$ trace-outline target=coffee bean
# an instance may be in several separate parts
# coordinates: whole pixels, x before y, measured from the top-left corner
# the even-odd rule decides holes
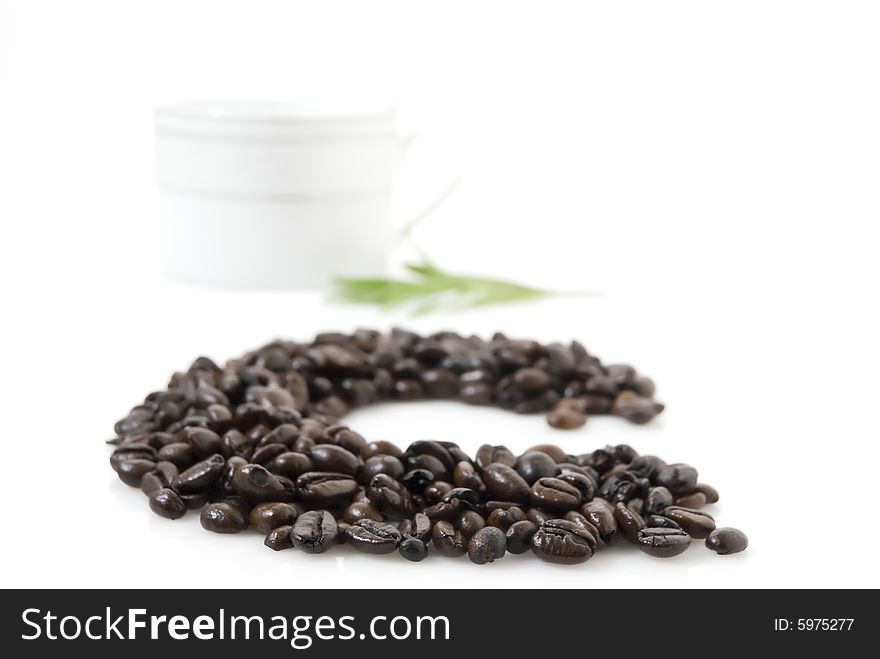
[[[528,485],[532,485],[541,478],[555,476],[557,472],[556,462],[550,456],[543,452],[537,451],[531,451],[525,453],[517,459],[515,469],[526,482]]]
[[[331,444],[318,444],[309,450],[308,455],[312,462],[316,471],[333,472],[355,476],[358,472],[361,466],[361,461],[357,456],[342,447]]]
[[[591,558],[598,545],[598,539],[591,534],[589,530],[573,522],[561,519],[549,520],[540,526],[531,539],[531,546],[533,553],[542,559],[553,563],[572,564],[582,563]]]
[[[657,514],[653,514],[645,518],[646,527],[657,528],[668,528],[681,529],[681,526],[676,522],[670,519]]]
[[[292,485],[288,480],[286,484],[282,478],[274,475],[260,465],[254,464],[246,464],[235,469],[232,475],[232,486],[238,495],[253,503],[269,501],[292,501],[296,496]]]
[[[272,473],[294,479],[298,478],[301,474],[316,470],[312,461],[306,454],[290,451],[286,451],[276,456],[264,466]]]
[[[521,520],[510,525],[506,532],[506,543],[507,551],[513,554],[522,554],[529,550],[532,537],[538,529],[538,525],[529,520]]]
[[[350,501],[358,488],[357,480],[348,475],[324,472],[306,472],[298,477],[296,481],[296,490],[300,499],[305,503],[313,507],[324,508],[330,508],[342,505]]]
[[[745,534],[737,529],[729,527],[723,527],[712,530],[706,538],[705,543],[706,547],[721,555],[737,553],[745,550],[748,545],[748,540]]]
[[[460,513],[454,517],[453,522],[454,526],[468,539],[475,533],[486,525],[486,521],[479,513],[469,510]]]
[[[480,446],[476,454],[475,464],[482,470],[494,463],[499,463],[513,468],[516,464],[517,460],[511,451],[504,446],[493,446],[485,444]]]
[[[292,525],[298,516],[297,511],[291,504],[282,502],[264,502],[254,506],[249,515],[249,521],[252,528],[265,535],[275,528],[282,526]]]
[[[688,465],[680,464],[670,464],[661,467],[653,477],[654,482],[658,485],[665,486],[674,494],[678,494],[693,490],[697,483],[698,473],[694,468]]]
[[[222,473],[225,463],[223,456],[219,454],[215,454],[190,467],[177,475],[172,482],[172,488],[180,494],[195,494],[207,491],[214,485]]]
[[[617,527],[613,508],[605,499],[595,498],[592,500],[582,505],[579,511],[585,518],[599,530],[600,536],[606,542],[616,533]]]
[[[468,543],[467,551],[469,559],[474,563],[480,565],[493,562],[498,559],[502,558],[505,554],[507,541],[504,531],[494,526],[486,526],[478,531],[473,535]]]
[[[713,487],[704,483],[698,483],[695,487],[695,492],[701,493],[705,496],[707,504],[717,503],[720,497],[718,491]]]
[[[491,511],[486,520],[486,525],[499,528],[504,532],[513,524],[527,519],[525,512],[520,508],[516,506],[512,506],[508,508],[497,508]]]
[[[419,562],[428,557],[428,549],[426,544],[422,539],[411,537],[401,539],[398,549],[401,556],[408,560],[415,562]]]
[[[201,526],[205,529],[212,532],[224,534],[238,533],[248,528],[248,521],[244,514],[237,508],[227,503],[212,503],[203,508],[200,517]]]
[[[551,511],[563,512],[576,509],[580,506],[582,498],[581,492],[575,487],[560,478],[539,478],[531,488],[531,500],[535,506]]]
[[[390,455],[377,454],[367,459],[361,469],[359,478],[362,482],[369,483],[373,476],[380,473],[386,474],[395,479],[400,480],[404,473],[404,466],[400,459]],[[428,480],[433,480],[433,476]]]
[[[716,526],[713,518],[706,513],[696,510],[674,506],[670,506],[663,510],[663,516],[664,516],[678,523],[682,529],[692,537],[698,539],[703,539],[707,537]]]
[[[639,531],[645,527],[645,522],[641,516],[636,512],[627,507],[624,503],[618,502],[614,508],[614,514],[617,527],[625,538],[631,542],[637,543],[639,538]]]
[[[310,554],[321,553],[335,543],[337,534],[337,523],[331,514],[326,511],[316,510],[304,513],[297,518],[290,535],[293,546]]]
[[[644,528],[638,532],[637,544],[640,550],[651,556],[665,558],[676,556],[684,552],[690,544],[691,538],[685,531],[671,528]]]
[[[186,505],[180,498],[176,492],[166,487],[157,490],[150,494],[149,499],[149,505],[152,511],[158,515],[170,519],[178,519],[184,516],[187,509]]]
[[[284,525],[273,529],[268,532],[264,541],[265,546],[277,551],[293,548],[293,544],[291,538],[292,526],[288,525]]]
[[[342,517],[345,522],[351,525],[355,524],[362,519],[368,519],[376,521],[382,521],[382,515],[374,506],[367,502],[353,502],[345,510]]]
[[[706,505],[707,502],[704,494],[700,492],[694,492],[689,494],[678,497],[675,501],[675,505],[677,506],[694,509],[699,509]]]
[[[463,555],[467,550],[467,544],[461,532],[455,528],[450,522],[444,521],[440,521],[433,525],[432,534],[432,542],[436,550],[442,555],[453,557]]]
[[[404,517],[412,516],[416,511],[416,505],[409,491],[404,485],[385,474],[377,474],[371,480],[367,488],[367,492],[370,499],[378,509],[384,513]]]
[[[674,499],[672,493],[666,487],[660,486],[649,488],[644,503],[644,512],[648,514],[660,514],[668,506],[673,505]]]
[[[640,424],[646,424],[663,411],[664,407],[662,404],[656,402],[650,398],[643,397],[632,391],[623,391],[616,396],[612,408],[613,413],[633,423]]]
[[[570,430],[581,427],[586,424],[587,418],[585,411],[585,406],[576,399],[567,398],[563,398],[556,403],[551,409],[547,416],[547,421],[549,425],[557,429]]]
[[[530,488],[525,479],[510,466],[500,463],[492,463],[483,468],[483,480],[489,493],[499,499],[523,503],[527,503],[530,499]]]
[[[347,543],[366,553],[375,554],[384,554],[394,552],[401,540],[401,534],[394,525],[369,519],[361,519],[346,530]]]

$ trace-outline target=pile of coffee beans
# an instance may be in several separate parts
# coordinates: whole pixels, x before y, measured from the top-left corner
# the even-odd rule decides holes
[[[388,441],[369,441],[338,421],[349,409],[381,400],[452,398],[473,404],[493,404],[523,413],[545,411],[552,426],[571,429],[583,424],[588,414],[614,414],[637,423],[646,423],[664,408],[653,400],[654,384],[627,365],[604,365],[577,343],[548,345],[496,335],[487,340],[444,332],[425,337],[401,329],[384,334],[362,329],[350,334],[324,333],[309,344],[278,340],[221,366],[206,357],[197,358],[187,371],[174,374],[166,390],[154,392],[116,424],[111,465],[125,484],[142,488],[154,513],[171,520],[201,508],[201,526],[216,533],[238,533],[252,528],[265,536],[265,545],[275,550],[294,548],[318,554],[341,542],[372,555],[396,552],[410,561],[423,561],[430,551],[449,556],[467,555],[477,565],[529,551],[547,561],[570,564],[584,562],[616,536],[633,543],[650,556],[668,557],[683,553],[695,537],[721,555],[745,550],[747,538],[737,529],[719,528],[702,507],[719,499],[713,487],[698,482],[696,470],[685,464],[667,464],[655,456],[640,456],[626,444],[574,456],[553,445],[536,446],[517,457],[503,446],[482,445],[473,459],[451,442],[420,440],[403,450]]]

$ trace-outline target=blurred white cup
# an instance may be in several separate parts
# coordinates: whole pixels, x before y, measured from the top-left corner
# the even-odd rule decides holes
[[[157,158],[160,210],[164,225],[164,262],[166,274],[177,280],[211,285],[253,288],[304,288],[324,286],[337,276],[381,276],[387,269],[394,233],[391,210],[394,171],[407,142],[397,133],[394,109],[329,111],[282,104],[224,102],[190,102],[164,106],[156,110]]]

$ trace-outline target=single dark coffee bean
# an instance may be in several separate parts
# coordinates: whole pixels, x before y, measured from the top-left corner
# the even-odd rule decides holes
[[[392,524],[368,519],[361,519],[346,530],[347,543],[361,551],[372,554],[384,554],[394,552],[401,540],[401,535],[397,527]]]
[[[499,528],[492,526],[487,526],[475,533],[468,543],[467,551],[469,559],[474,563],[480,565],[493,562],[498,559],[502,558],[506,552],[507,539],[505,533]]]
[[[268,532],[264,541],[264,545],[275,551],[279,551],[293,548],[291,537],[292,526],[288,525],[275,528]]]
[[[556,463],[550,456],[543,452],[539,451],[532,451],[526,453],[519,457],[516,463],[515,469],[530,486],[541,478],[556,476],[557,470]]]
[[[357,474],[361,466],[361,461],[356,455],[341,447],[333,444],[318,444],[310,450],[308,454],[314,466],[316,471],[332,472],[345,474],[353,476]]]
[[[538,479],[531,488],[531,500],[535,506],[550,511],[564,512],[576,509],[581,505],[582,499],[581,493],[577,488],[565,481],[558,478],[547,477]]]
[[[441,501],[449,502],[455,500],[460,501],[464,507],[471,508],[477,507],[480,503],[481,499],[480,493],[469,488],[463,487],[454,487],[446,493]]]
[[[559,519],[548,521],[541,525],[531,538],[531,547],[534,554],[544,560],[555,563],[568,564],[575,564],[584,562],[591,558],[598,545],[598,538],[594,537],[588,529],[570,521]]]
[[[205,529],[212,532],[224,534],[238,533],[248,528],[248,519],[239,509],[227,503],[218,502],[220,503],[212,503],[203,508],[200,517],[201,526]]]
[[[298,516],[297,509],[289,503],[281,502],[265,502],[258,504],[251,509],[249,516],[249,521],[252,528],[265,535],[275,528],[281,526],[292,525]]]
[[[353,477],[341,474],[322,472],[306,472],[298,477],[296,481],[296,490],[300,499],[305,503],[313,507],[322,508],[330,508],[344,505],[350,501],[358,489],[357,481]]]
[[[428,557],[428,548],[425,542],[419,538],[411,537],[402,539],[398,547],[398,550],[401,556],[408,560],[415,562],[419,562]]]
[[[399,481],[405,473],[404,466],[400,459],[390,455],[377,454],[367,459],[364,464],[359,473],[359,480],[365,483],[369,483],[373,476],[380,473],[386,474]]]
[[[597,497],[581,506],[579,512],[592,524],[599,530],[600,536],[606,542],[616,533],[617,527],[613,507],[606,501]]]
[[[526,503],[530,500],[530,487],[524,478],[510,466],[500,463],[492,463],[483,468],[483,480],[489,493],[498,499]],[[544,455],[537,452],[536,455]]]
[[[710,485],[703,483],[699,483],[694,487],[694,492],[702,493],[705,496],[707,504],[717,503],[720,497],[718,491]]]
[[[644,501],[644,512],[649,515],[656,514],[660,514],[667,507],[673,505],[674,501],[673,494],[665,487],[661,486],[657,486],[649,489]]]
[[[499,528],[504,532],[513,524],[517,522],[526,520],[527,517],[523,509],[516,506],[512,506],[508,508],[499,508],[492,510],[486,519],[487,526],[491,526]]]
[[[159,489],[170,487],[174,478],[178,473],[177,467],[172,463],[164,461],[156,462],[154,471],[144,474],[141,480],[140,486],[142,491],[148,496]]]
[[[213,487],[223,471],[225,464],[225,460],[221,454],[214,454],[190,467],[177,475],[172,482],[172,488],[180,494],[196,494],[204,492]]]
[[[669,558],[683,553],[690,546],[691,538],[684,530],[665,528],[646,528],[639,531],[637,543],[640,550],[651,556],[662,558]]]
[[[545,371],[535,368],[524,368],[517,370],[513,377],[513,382],[517,387],[528,395],[533,396],[541,393],[547,390],[552,383],[550,376]]]
[[[513,468],[516,464],[516,457],[507,447],[499,445],[495,446],[484,444],[477,450],[475,462],[480,469],[484,469],[494,463],[499,463]]]
[[[377,474],[371,480],[367,488],[367,494],[371,502],[383,513],[400,517],[408,517],[414,515],[417,507],[408,489],[401,483],[395,480],[386,474]]]
[[[613,413],[633,423],[640,424],[646,424],[663,411],[664,406],[649,398],[642,397],[632,391],[623,391],[615,397],[612,409]]]
[[[663,510],[663,516],[664,516],[678,523],[683,530],[689,534],[692,538],[703,539],[707,537],[716,526],[714,519],[706,513],[701,511],[675,506],[670,506]]]
[[[262,439],[260,444],[255,450],[251,459],[253,463],[268,466],[278,456],[288,451],[288,447],[280,443],[265,443]]]
[[[184,502],[187,510],[197,510],[203,507],[209,503],[210,499],[207,493],[198,493],[189,495],[183,494],[179,494],[180,499]]]
[[[453,484],[457,487],[468,488],[480,493],[487,491],[485,484],[477,471],[477,467],[472,463],[468,461],[461,461],[456,464],[453,473]]]
[[[180,469],[185,469],[192,465],[196,460],[196,456],[190,444],[185,442],[176,442],[163,446],[157,453],[157,459],[170,462],[176,465]]]
[[[425,486],[422,495],[427,503],[432,504],[439,502],[453,489],[453,486],[449,483],[441,481],[434,481]]]
[[[116,471],[120,479],[126,484],[132,487],[139,487],[144,476],[154,471],[156,464],[152,459],[133,458],[124,460],[118,464]]]
[[[449,521],[440,521],[433,525],[432,534],[432,542],[437,552],[444,556],[455,557],[463,555],[467,550],[467,544],[461,532],[455,528]]]
[[[657,514],[653,514],[645,518],[646,527],[655,528],[668,528],[681,529],[681,526],[676,522],[670,519]]]
[[[556,516],[538,508],[531,508],[527,510],[527,518],[538,526],[539,526],[549,519],[555,519]]]
[[[677,506],[694,509],[699,509],[706,505],[707,502],[704,494],[700,492],[695,492],[678,497],[675,501],[675,505]]]
[[[256,464],[246,464],[234,470],[232,477],[232,484],[235,491],[238,495],[253,503],[272,501],[292,501],[295,497],[295,491],[289,480],[285,483],[281,477],[271,474],[266,468]]]
[[[617,527],[625,538],[633,543],[638,543],[639,531],[645,527],[645,520],[636,512],[627,507],[624,503],[618,502],[614,508],[614,514]]]
[[[747,537],[743,532],[731,527],[721,527],[712,530],[706,538],[705,543],[706,547],[719,554],[724,555],[736,553],[743,551],[748,547],[748,541]]]
[[[376,455],[390,455],[399,459],[403,457],[403,453],[401,449],[393,443],[382,440],[367,443],[360,452],[360,457],[365,461]]]
[[[472,510],[468,510],[458,514],[453,520],[454,526],[461,531],[464,536],[469,539],[475,533],[486,525],[486,520],[478,513]]]
[[[317,510],[304,513],[297,518],[290,535],[293,546],[311,554],[322,553],[336,542],[337,530],[337,523],[331,514],[326,511]]]
[[[538,525],[531,521],[527,520],[521,520],[510,525],[506,532],[507,551],[513,554],[522,554],[529,550],[532,537],[538,529]]]
[[[353,525],[362,519],[368,519],[381,522],[383,518],[380,512],[371,504],[367,502],[353,502],[347,507],[343,513],[342,519],[350,525]]]
[[[666,464],[663,460],[656,456],[648,455],[641,455],[634,458],[628,465],[627,470],[639,477],[654,479],[656,475]]]
[[[276,456],[265,465],[268,470],[272,473],[290,478],[294,480],[304,473],[315,471],[314,465],[308,455],[302,453],[290,451],[286,451]]]
[[[547,414],[547,421],[549,425],[555,428],[565,430],[571,430],[584,426],[587,420],[585,412],[585,406],[576,399],[564,398],[556,403]]]
[[[157,490],[150,494],[149,499],[149,505],[152,511],[158,515],[165,518],[174,520],[184,516],[187,509],[186,504],[182,501],[177,493],[166,487]]]
[[[596,479],[592,476],[584,472],[582,468],[578,467],[578,472],[561,465],[557,465],[561,468],[556,478],[565,482],[578,490],[582,500],[587,501],[591,500],[596,494],[597,486]]]
[[[693,490],[697,483],[698,474],[695,468],[688,465],[680,464],[668,464],[659,469],[652,479],[656,484],[666,487],[674,494],[685,493]]]

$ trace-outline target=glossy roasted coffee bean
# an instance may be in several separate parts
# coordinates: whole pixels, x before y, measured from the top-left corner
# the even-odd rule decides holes
[[[170,487],[175,476],[179,473],[177,467],[169,462],[161,461],[156,463],[154,470],[146,474],[141,478],[140,487],[143,492],[148,496],[157,490]]]
[[[470,462],[465,461],[461,461],[456,464],[453,473],[453,482],[456,487],[468,488],[481,493],[486,491],[486,487],[482,479],[478,473],[475,465]]]
[[[221,437],[215,432],[207,428],[197,427],[187,428],[186,435],[186,439],[197,459],[203,460],[213,455],[222,453],[223,447],[223,443]]]
[[[441,481],[434,481],[427,484],[422,492],[424,499],[430,504],[436,503],[440,501],[445,497],[447,493],[453,489],[453,486],[449,483]]]
[[[692,537],[698,539],[703,539],[707,537],[716,526],[714,518],[702,511],[679,507],[680,506],[670,506],[663,510],[663,515],[679,524],[682,529]]]
[[[541,478],[555,476],[557,472],[556,462],[551,457],[545,453],[540,451],[531,451],[525,453],[517,459],[515,469],[530,486]]]
[[[748,540],[745,534],[741,531],[737,529],[729,527],[721,527],[712,530],[706,538],[705,543],[706,547],[721,555],[737,553],[745,550],[748,545]]]
[[[401,483],[395,480],[386,474],[377,474],[371,480],[367,488],[367,494],[370,500],[382,513],[403,517],[410,517],[416,513],[416,505],[409,490]]]
[[[643,397],[632,391],[623,391],[615,397],[612,409],[613,413],[633,423],[640,424],[646,424],[663,411],[664,407],[662,404],[656,402],[650,398]]]
[[[639,531],[637,542],[639,549],[648,555],[661,558],[669,558],[683,553],[690,546],[691,538],[684,530],[665,528],[646,528]]]
[[[149,495],[149,505],[151,510],[159,516],[174,520],[184,516],[187,510],[186,504],[181,499],[178,494],[169,488],[160,488]]]
[[[432,534],[432,543],[437,552],[445,556],[455,557],[463,555],[467,550],[467,543],[462,533],[458,530],[448,521],[440,521],[433,525]]]
[[[617,527],[613,507],[606,501],[597,497],[581,506],[579,512],[592,524],[598,529],[601,539],[607,542],[616,533]]]
[[[491,464],[498,463],[511,467],[515,466],[517,461],[516,457],[507,447],[500,445],[494,446],[487,444],[483,444],[478,449],[476,455],[475,463],[480,469],[484,469]]]
[[[576,509],[581,505],[582,499],[581,493],[577,488],[565,481],[558,478],[547,477],[538,479],[531,488],[531,499],[534,506],[550,511],[563,512]]]
[[[130,458],[119,462],[115,467],[117,474],[122,481],[126,484],[133,487],[140,487],[141,481],[144,476],[152,472],[155,468],[156,462],[150,459],[136,458]]]
[[[310,554],[321,553],[335,544],[337,533],[337,524],[330,512],[319,510],[307,512],[299,516],[296,520],[290,535],[293,546]]]
[[[468,542],[467,551],[469,559],[474,563],[480,565],[493,562],[501,558],[505,555],[507,542],[505,533],[499,528],[492,526],[486,526],[475,533]]]
[[[565,430],[571,430],[581,427],[586,424],[587,418],[585,411],[585,406],[579,399],[561,398],[550,410],[547,415],[547,421],[549,425],[555,428]]]
[[[660,468],[653,477],[652,480],[658,485],[664,486],[674,494],[685,493],[693,490],[697,483],[698,475],[697,470],[688,465],[682,464],[669,464]]]
[[[700,492],[692,492],[692,493],[681,496],[675,499],[675,505],[677,506],[694,509],[699,509],[706,505],[707,501],[705,495]]]
[[[623,536],[632,543],[637,543],[639,531],[645,527],[645,521],[637,512],[632,510],[623,503],[619,501],[614,508],[615,521],[618,529]]]
[[[658,514],[652,514],[645,518],[646,527],[655,528],[668,528],[681,529],[681,526],[677,522]]]
[[[555,563],[568,564],[576,564],[584,562],[591,558],[598,545],[598,538],[594,537],[588,529],[568,520],[557,519],[549,520],[540,526],[531,539],[531,547],[534,554],[544,560]]]
[[[508,508],[499,508],[492,510],[486,519],[487,526],[491,526],[499,528],[504,532],[513,524],[517,522],[526,520],[527,517],[523,509],[516,506],[512,506]]]
[[[347,504],[358,490],[358,483],[353,477],[341,474],[322,472],[306,472],[298,477],[296,481],[296,490],[299,497],[303,502],[313,507],[324,508],[331,508]]]
[[[174,478],[172,488],[180,494],[196,494],[204,492],[212,488],[222,473],[226,462],[221,454],[214,454],[183,471]]]
[[[175,442],[164,446],[156,453],[159,460],[171,462],[180,469],[186,469],[196,461],[196,457],[189,443],[183,442]]]
[[[486,521],[478,512],[471,510],[467,510],[456,515],[453,520],[454,526],[461,531],[465,538],[469,538],[486,525]]]
[[[513,554],[521,554],[527,552],[530,547],[532,537],[538,529],[538,525],[529,520],[521,520],[510,525],[506,532],[506,543],[507,551]]]
[[[256,464],[246,464],[235,469],[232,475],[232,486],[237,494],[252,503],[271,501],[292,501],[295,497],[294,487],[289,482],[285,483],[281,477],[271,474],[266,468]]]
[[[548,520],[557,518],[555,514],[551,514],[546,511],[536,508],[531,508],[527,510],[527,518],[538,526],[539,526]]]
[[[428,548],[426,542],[416,537],[408,537],[401,540],[398,547],[398,550],[401,556],[410,561],[419,562],[428,557]]]
[[[399,459],[403,457],[403,453],[401,449],[393,443],[382,440],[369,442],[360,452],[360,456],[364,461],[376,455],[390,455]]]
[[[705,497],[707,505],[708,504],[718,503],[720,497],[718,491],[710,485],[703,483],[699,483],[694,487],[694,492],[702,493]]]
[[[308,455],[302,453],[290,451],[286,451],[276,456],[265,465],[268,470],[272,473],[290,478],[294,480],[304,473],[315,471],[314,465]]]
[[[311,448],[308,455],[313,464],[316,471],[340,473],[355,476],[358,472],[361,466],[361,461],[356,455],[341,447],[333,444],[319,444]]]
[[[265,535],[277,527],[282,526],[292,525],[298,516],[296,508],[289,503],[281,502],[266,502],[258,504],[251,509],[249,516],[250,527]]]
[[[530,499],[530,487],[524,478],[510,466],[500,463],[492,463],[483,468],[483,481],[489,494],[498,499],[523,503],[527,503]]]
[[[377,474],[381,473],[386,474],[395,479],[400,480],[405,473],[404,466],[400,459],[390,455],[377,454],[367,459],[364,464],[359,473],[359,478],[361,482],[368,483]],[[433,480],[432,474],[428,480]]]
[[[203,508],[200,517],[201,526],[205,529],[212,532],[224,534],[238,533],[248,528],[248,521],[246,516],[237,508],[227,503],[219,502],[209,504]]]
[[[395,525],[368,519],[362,519],[349,527],[346,532],[347,544],[351,545],[362,552],[373,554],[384,554],[394,552],[401,540],[401,534]]]
[[[585,473],[584,468],[577,467],[577,472],[560,464],[560,470],[555,478],[563,481],[577,489],[581,496],[582,500],[587,501],[591,500],[596,494],[597,486],[596,479],[592,476]]]
[[[353,502],[347,507],[343,513],[342,518],[345,522],[351,525],[355,524],[362,519],[368,519],[381,522],[383,518],[380,512],[371,504],[367,502]]]
[[[646,514],[661,514],[664,509],[674,503],[674,498],[672,494],[666,487],[661,486],[657,486],[649,489],[644,500],[644,505],[643,509]]]
[[[264,545],[275,551],[279,551],[292,548],[293,546],[291,538],[292,526],[286,525],[275,528],[268,532],[264,541]]]

